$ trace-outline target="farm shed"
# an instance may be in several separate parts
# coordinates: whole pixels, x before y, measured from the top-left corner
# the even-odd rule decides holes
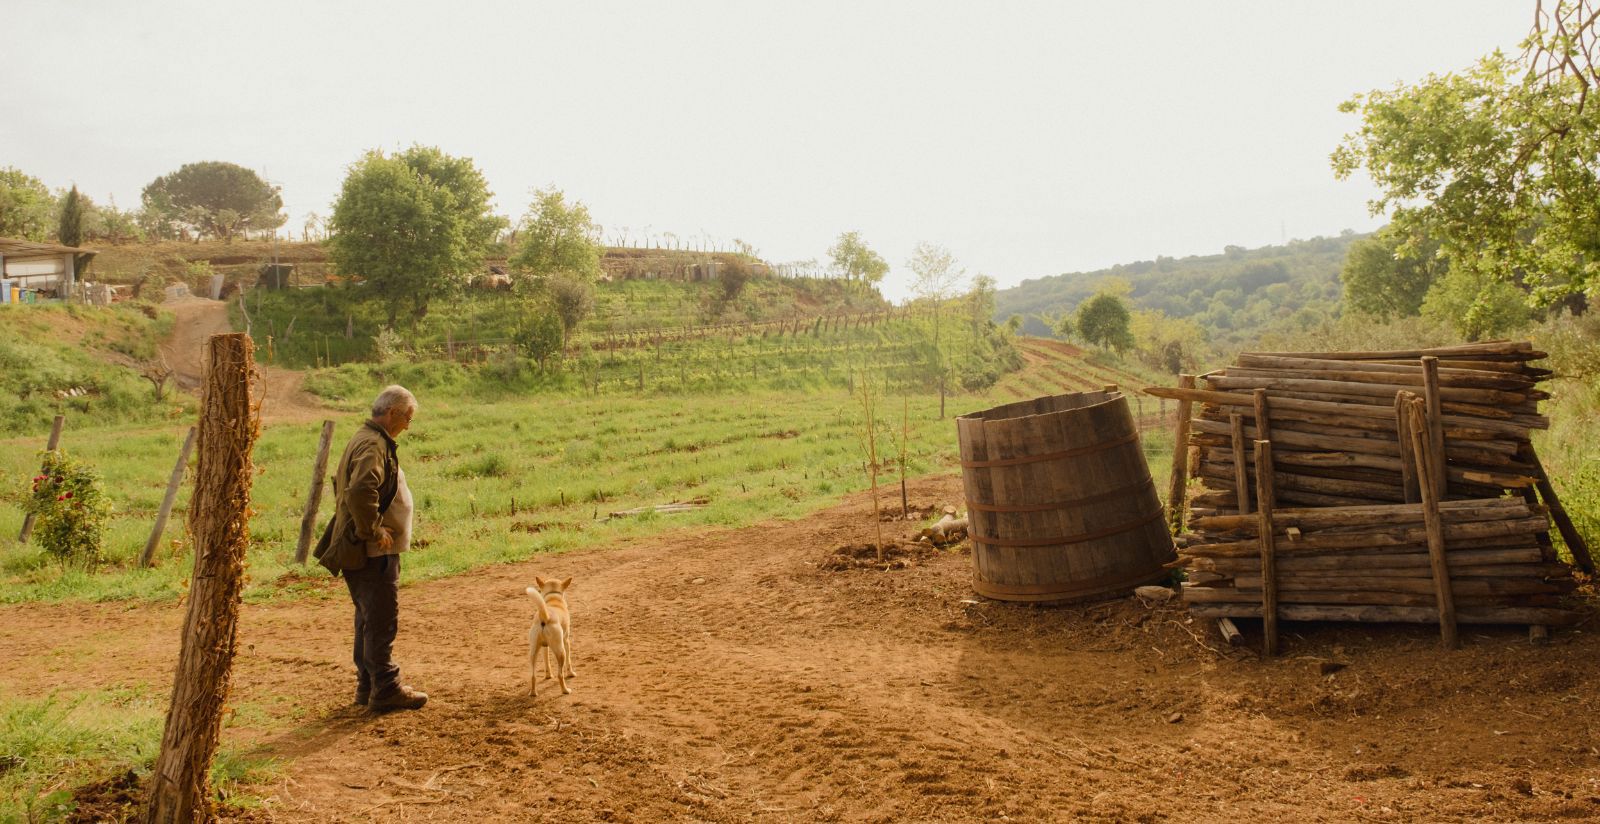
[[[58,296],[68,295],[77,281],[76,259],[80,256],[93,256],[95,251],[75,247],[0,237],[0,302],[9,302],[24,292],[40,292]]]

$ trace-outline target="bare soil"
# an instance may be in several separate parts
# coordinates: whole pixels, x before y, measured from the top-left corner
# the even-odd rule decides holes
[[[1600,677],[1600,642],[1591,623],[1554,633],[1549,646],[1530,646],[1524,627],[1468,629],[1459,652],[1439,649],[1435,627],[1287,624],[1282,657],[1267,661],[1223,645],[1214,628],[1173,606],[1147,607],[1130,598],[1054,610],[991,602],[970,594],[968,557],[958,550],[932,554],[901,570],[820,568],[838,548],[872,541],[872,503],[858,494],[822,514],[708,534],[679,531],[621,545],[494,567],[403,589],[397,657],[409,681],[433,696],[421,712],[375,716],[351,706],[350,605],[338,581],[325,581],[312,596],[244,607],[234,689],[239,713],[224,732],[225,746],[255,746],[284,760],[281,780],[260,789],[267,807],[241,817],[279,821],[1217,821],[1539,821],[1600,819],[1600,731],[1589,707]],[[25,696],[57,689],[167,683],[176,658],[179,605],[74,604],[0,607],[0,689]],[[539,697],[528,697],[526,631],[533,610],[523,589],[535,575],[572,576],[577,677],[566,697],[541,675]],[[915,480],[910,495],[920,505],[954,503],[958,478]]]
[[[200,387],[206,342],[212,335],[231,333],[227,302],[191,296],[168,301],[163,305],[175,314],[173,333],[161,344],[161,352],[174,372],[174,380],[181,389],[192,391]],[[303,372],[259,364],[261,353],[258,353],[258,368],[262,376],[263,395],[262,414],[264,422],[301,422],[325,417],[329,411],[303,389]]]

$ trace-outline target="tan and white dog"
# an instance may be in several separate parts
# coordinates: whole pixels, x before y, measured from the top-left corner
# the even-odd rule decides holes
[[[570,608],[563,592],[572,584],[572,578],[559,581],[535,577],[536,587],[527,587],[526,592],[538,601],[536,620],[529,629],[530,655],[530,695],[536,696],[537,656],[541,649],[546,651],[545,661],[547,677],[556,678],[564,695],[572,693],[566,682],[566,676],[578,676],[572,664],[571,641],[572,630]],[[552,674],[551,659],[552,654],[557,662]]]

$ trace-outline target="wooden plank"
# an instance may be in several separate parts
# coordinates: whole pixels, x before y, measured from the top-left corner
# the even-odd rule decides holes
[[[1443,522],[1439,509],[1439,503],[1442,496],[1442,466],[1431,470],[1436,461],[1435,445],[1429,441],[1431,431],[1423,400],[1410,399],[1408,415],[1412,450],[1416,460],[1416,471],[1422,496],[1422,506],[1434,583],[1442,642],[1447,648],[1454,649],[1460,646],[1455,610],[1453,588],[1445,555],[1446,549]],[[1437,361],[1424,358],[1424,364],[1433,363]]]

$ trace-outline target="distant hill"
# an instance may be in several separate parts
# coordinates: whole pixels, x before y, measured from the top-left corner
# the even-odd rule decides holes
[[[1172,317],[1192,318],[1218,339],[1239,338],[1279,323],[1317,320],[1336,311],[1340,293],[1338,275],[1350,243],[1363,236],[1348,231],[1336,237],[1320,237],[1253,249],[1228,245],[1222,254],[1140,261],[1091,272],[1075,272],[1024,281],[1021,285],[997,292],[997,320],[1022,314],[1025,333],[1045,335],[1050,331],[1044,319],[1073,311],[1079,302],[1093,295],[1107,278],[1123,278],[1132,288],[1131,299],[1137,308],[1161,311]]]

